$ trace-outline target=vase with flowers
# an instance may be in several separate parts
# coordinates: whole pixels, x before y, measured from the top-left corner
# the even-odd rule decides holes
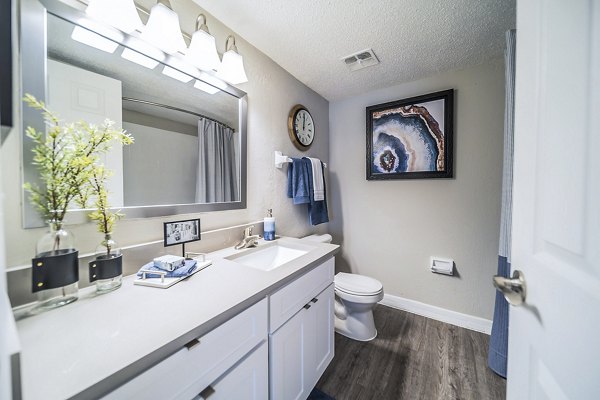
[[[25,103],[43,114],[47,127],[46,132],[40,132],[31,127],[26,130],[27,137],[33,141],[33,163],[39,173],[40,183],[27,182],[24,186],[29,193],[30,201],[49,226],[49,231],[36,243],[36,256],[32,260],[32,291],[38,295],[38,301],[35,310],[44,310],[59,307],[77,300],[79,275],[78,252],[76,248],[73,234],[65,228],[64,222],[69,206],[76,204],[85,204],[90,182],[96,169],[100,155],[109,151],[114,141],[131,142],[132,138],[124,130],[114,128],[113,123],[107,120],[99,126],[82,121],[74,123],[66,123],[61,120],[41,102],[31,95],[26,95],[24,99]]]

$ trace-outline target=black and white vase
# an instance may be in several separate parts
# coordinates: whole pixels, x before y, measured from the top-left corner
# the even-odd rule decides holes
[[[89,262],[89,276],[90,282],[96,282],[96,289],[98,293],[106,293],[118,289],[122,284],[122,253],[116,242],[112,238],[112,233],[107,233],[105,238],[97,248],[95,254],[95,259]]]
[[[63,224],[52,220],[49,224],[49,231],[36,243],[36,256],[32,261],[32,292],[37,293],[38,301],[34,310],[41,311],[63,306],[78,300],[78,285],[79,275],[78,252],[75,248],[73,233],[63,228]]]

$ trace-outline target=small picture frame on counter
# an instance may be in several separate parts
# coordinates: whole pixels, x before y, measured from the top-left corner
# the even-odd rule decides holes
[[[187,220],[168,222],[164,222],[164,245],[165,247],[187,243],[201,240],[200,223],[200,219],[190,219],[192,220]]]

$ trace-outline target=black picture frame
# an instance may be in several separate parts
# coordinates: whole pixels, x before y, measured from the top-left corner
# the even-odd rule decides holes
[[[371,106],[366,108],[366,180],[372,180],[448,178],[453,178],[453,166],[454,106],[454,89],[441,91]],[[411,125],[415,132],[427,131],[426,140],[417,143],[429,143],[423,145],[423,149],[432,152],[428,157],[415,157],[417,151],[413,149],[413,155],[407,155],[403,150],[407,148],[397,134],[387,134],[384,127],[393,128],[391,122],[398,124],[405,123]],[[425,169],[406,171],[398,171],[404,169],[409,169],[408,164],[412,156],[414,160],[410,162],[427,162],[436,164],[430,169]],[[443,129],[427,108],[427,102],[439,113],[440,103],[443,107]],[[373,137],[375,131],[378,141],[374,144]],[[387,135],[383,139],[379,139],[382,133]],[[389,148],[385,143],[392,143]],[[436,155],[434,160],[430,155]]]
[[[184,220],[165,222],[163,224],[163,239],[164,247],[167,247],[176,245],[180,245],[201,240],[201,235],[200,218]],[[170,238],[170,233],[173,232],[175,225],[187,225],[190,224],[194,224],[196,232],[193,237],[193,238],[186,240],[183,239],[171,241]],[[169,227],[173,227],[173,230],[169,233]]]

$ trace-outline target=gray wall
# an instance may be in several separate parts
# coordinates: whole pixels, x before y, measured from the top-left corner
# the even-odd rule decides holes
[[[371,276],[381,281],[387,294],[397,296],[488,319],[492,318],[494,294],[490,279],[496,270],[499,229],[503,140],[504,82],[502,60],[477,67],[444,73],[436,76],[368,93],[330,104],[331,209],[334,215],[331,227],[335,242],[343,246],[337,265],[338,269]],[[442,90],[455,88],[455,178],[446,180],[366,181],[365,176],[365,107],[390,101]],[[451,277],[431,273],[428,268],[430,255],[455,259],[458,275]]]
[[[316,229],[309,225],[305,207],[292,205],[286,197],[286,169],[275,169],[273,162],[273,151],[280,150],[293,157],[301,154],[290,142],[287,132],[287,117],[290,109],[296,104],[302,103],[312,112],[317,129],[317,136],[309,154],[328,162],[329,144],[328,136],[329,118],[329,102],[300,82],[265,55],[236,35],[236,45],[243,56],[249,82],[237,86],[248,93],[248,209],[196,214],[202,219],[202,231],[233,227],[232,231],[220,231],[218,239],[204,238],[197,250],[212,249],[232,244],[241,234],[243,228],[236,226],[263,219],[268,208],[272,208],[277,221],[277,233],[293,236],[301,236],[316,232],[324,232],[326,225]],[[26,266],[34,254],[36,241],[44,233],[43,229],[23,229],[21,219],[21,203],[28,200],[21,197],[20,156],[22,126],[16,126],[1,147],[2,187],[6,197],[4,205],[8,269],[20,274],[20,266]],[[162,221],[187,218],[181,215],[174,217],[119,221],[115,230],[115,238],[123,247],[162,239]],[[80,253],[92,253],[101,239],[94,224],[85,224],[72,227]],[[193,33],[196,17],[201,11],[192,1],[172,0],[172,5],[178,13],[184,31]],[[227,35],[234,32],[214,19],[211,15],[207,15],[211,33],[216,37],[219,52],[223,53]],[[21,105],[18,85],[15,85],[15,100],[19,115]],[[148,251],[148,259],[153,258],[160,249],[153,249]],[[15,83],[21,79],[17,75]]]

